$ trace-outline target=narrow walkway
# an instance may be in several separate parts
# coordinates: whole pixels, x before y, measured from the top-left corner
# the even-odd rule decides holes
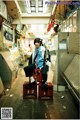
[[[67,90],[64,92],[54,92],[53,96],[53,100],[46,100],[30,99],[23,99],[23,84],[26,78],[25,79],[24,74],[22,68],[19,69],[18,77],[14,82],[11,90],[6,92],[6,96],[5,94],[4,96],[0,98],[0,107],[13,107],[13,118],[16,119],[78,119],[79,117],[79,112],[76,106],[75,102],[70,94],[68,90]]]

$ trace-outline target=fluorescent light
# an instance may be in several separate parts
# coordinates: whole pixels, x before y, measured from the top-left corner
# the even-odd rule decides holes
[[[36,13],[38,13],[38,0],[36,0]]]
[[[38,10],[41,11],[44,9],[42,7],[38,7]]]
[[[56,5],[57,1],[58,0],[55,0],[55,3],[53,8],[52,13],[53,14],[55,10],[57,3]]]
[[[45,1],[47,0],[43,0],[43,13],[46,13],[47,9],[47,4],[45,4]]]
[[[35,7],[31,7],[31,11],[35,11]]]
[[[31,13],[30,4],[30,0],[26,0],[26,4],[28,13]]]

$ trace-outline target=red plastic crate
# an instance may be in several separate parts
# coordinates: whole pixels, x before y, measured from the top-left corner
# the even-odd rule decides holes
[[[53,84],[49,82],[48,81],[47,85],[44,86],[40,85],[39,86],[39,99],[53,99]]]
[[[37,98],[37,84],[32,84],[28,82],[24,82],[23,87],[23,98]]]

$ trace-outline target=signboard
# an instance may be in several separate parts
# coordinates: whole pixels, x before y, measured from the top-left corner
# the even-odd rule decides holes
[[[6,40],[13,41],[13,34],[12,34],[7,31],[6,32],[5,30],[4,35],[6,39]]]

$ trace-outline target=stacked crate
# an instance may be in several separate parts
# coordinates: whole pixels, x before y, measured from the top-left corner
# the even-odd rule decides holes
[[[37,98],[37,84],[32,84],[28,82],[25,81],[23,85],[23,98]]]
[[[40,83],[39,88],[39,99],[53,99],[53,84],[50,82],[46,83],[48,84],[42,85]]]
[[[35,69],[33,72],[33,76],[36,82],[37,83],[33,84],[29,82],[25,82],[23,85],[23,98],[32,98],[35,97],[33,98],[44,99],[53,99],[53,84],[51,82],[47,82],[47,83],[43,85],[42,82],[42,73],[40,69]]]

